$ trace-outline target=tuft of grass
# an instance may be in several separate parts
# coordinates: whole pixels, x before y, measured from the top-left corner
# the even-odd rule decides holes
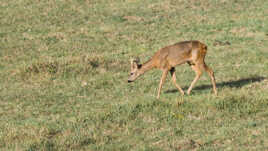
[[[214,103],[216,109],[223,112],[228,112],[228,113],[233,115],[237,115],[241,117],[246,117],[252,114],[255,115],[259,112],[265,110],[268,104],[267,105],[267,100],[263,98],[257,98],[245,95],[230,95],[216,100]]]

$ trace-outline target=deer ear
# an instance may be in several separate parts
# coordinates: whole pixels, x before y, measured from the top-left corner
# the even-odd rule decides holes
[[[134,61],[138,64],[140,61],[139,57],[136,57]]]
[[[131,67],[133,65],[134,61],[134,59],[130,59]]]
[[[131,69],[134,69],[138,67],[138,65],[136,59],[130,59],[131,65]]]

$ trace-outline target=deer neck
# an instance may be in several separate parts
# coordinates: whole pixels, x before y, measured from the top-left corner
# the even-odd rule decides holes
[[[152,69],[153,67],[154,69],[154,65],[152,59],[150,59],[150,60],[146,62],[143,64],[142,65],[141,69],[140,70],[141,75],[142,74]]]

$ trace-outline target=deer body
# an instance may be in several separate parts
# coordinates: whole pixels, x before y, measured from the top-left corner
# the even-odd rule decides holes
[[[154,55],[150,60],[143,64],[138,64],[138,60],[131,60],[131,74],[127,82],[132,82],[138,77],[143,74],[147,71],[156,68],[161,69],[163,72],[162,77],[160,81],[157,98],[159,99],[162,86],[165,81],[168,72],[170,72],[174,84],[180,92],[184,95],[184,93],[180,86],[176,83],[175,66],[186,63],[188,63],[196,73],[196,76],[191,85],[187,91],[189,95],[194,85],[201,76],[203,71],[207,71],[210,77],[213,87],[214,93],[217,94],[215,79],[213,71],[206,65],[204,61],[207,50],[207,46],[199,41],[183,41],[163,48],[157,51]]]

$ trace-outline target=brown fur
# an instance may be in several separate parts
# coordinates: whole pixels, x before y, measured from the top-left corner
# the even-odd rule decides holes
[[[162,86],[167,76],[168,72],[170,72],[174,84],[184,96],[184,93],[180,86],[176,82],[175,70],[175,66],[186,63],[188,63],[196,73],[196,76],[191,85],[187,91],[189,95],[194,85],[198,80],[204,71],[208,72],[209,76],[210,76],[213,87],[214,93],[217,94],[215,79],[213,71],[206,65],[204,60],[206,55],[207,49],[206,45],[198,41],[183,41],[163,48],[157,51],[154,55],[150,60],[143,64],[138,64],[138,60],[131,60],[131,74],[127,82],[132,82],[138,77],[143,74],[147,71],[153,68],[157,68],[163,71],[162,77],[160,81],[157,98],[159,99]]]

